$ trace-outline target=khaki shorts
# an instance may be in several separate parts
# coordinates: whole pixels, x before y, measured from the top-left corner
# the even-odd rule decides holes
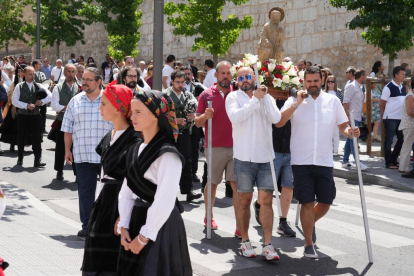
[[[227,147],[217,147],[212,149],[212,184],[220,184],[222,181],[224,172],[225,170],[225,181],[236,181],[236,177],[234,171],[233,148]],[[208,148],[205,149],[206,155],[206,159],[209,160],[208,152]]]

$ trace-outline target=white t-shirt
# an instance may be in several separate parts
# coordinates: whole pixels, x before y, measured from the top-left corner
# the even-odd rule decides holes
[[[59,81],[64,77],[63,71],[63,67],[60,68],[60,69],[55,66],[55,68],[54,66],[51,72],[51,76],[54,76],[54,82]],[[60,75],[60,79],[59,77]]]
[[[166,64],[163,69],[162,71],[162,75],[163,77],[167,76],[167,85],[168,87],[164,87],[164,89],[168,88],[169,87],[171,87],[171,74],[174,70],[170,65]]]
[[[212,69],[208,71],[205,78],[202,84],[208,88],[210,88],[213,84],[217,82],[217,78],[214,75],[216,71],[215,69]]]
[[[332,154],[333,150],[332,146],[333,130],[335,125],[340,125],[349,121],[340,101],[337,97],[330,94],[321,92],[315,101],[311,96],[305,99],[294,112],[291,118],[291,165],[313,165],[329,167],[333,167],[334,165]],[[281,111],[289,107],[296,102],[296,98],[290,97],[285,103]]]
[[[402,116],[403,105],[405,100],[406,94],[402,91],[403,87],[402,83],[399,87],[392,79],[392,81],[385,86],[382,92],[381,99],[387,102],[385,106],[384,114],[383,115],[383,119],[392,119],[401,120]],[[389,86],[391,83],[399,88],[399,93],[391,93]]]

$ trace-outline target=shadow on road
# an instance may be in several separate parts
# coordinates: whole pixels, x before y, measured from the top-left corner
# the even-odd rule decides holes
[[[44,188],[54,190],[62,190],[67,189],[71,191],[76,191],[78,188],[76,184],[76,182],[70,182],[66,180],[61,181],[59,180],[53,179],[51,183],[41,187]]]

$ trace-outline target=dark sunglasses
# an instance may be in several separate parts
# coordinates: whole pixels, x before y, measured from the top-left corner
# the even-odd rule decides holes
[[[245,76],[240,76],[237,78],[239,82],[241,82],[245,80],[243,79],[250,80],[251,80],[252,76],[252,75],[249,74]]]
[[[327,81],[327,83],[335,83],[335,81]]]

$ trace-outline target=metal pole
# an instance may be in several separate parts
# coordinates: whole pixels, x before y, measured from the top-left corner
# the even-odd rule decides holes
[[[261,118],[263,129],[265,133],[265,137],[266,143],[268,150],[269,162],[270,162],[272,178],[275,192],[276,203],[278,210],[279,217],[283,216],[282,215],[279,196],[275,171],[272,150],[273,152],[273,147],[270,141],[271,141],[268,133],[266,129],[266,119],[265,112],[264,103],[261,99],[260,103],[261,107]],[[259,89],[260,87],[260,83],[258,71],[257,67],[257,63],[253,63],[256,79],[256,84]]]
[[[356,164],[358,172],[359,184],[360,195],[363,214],[363,218],[364,222],[365,230],[367,245],[369,259],[369,263],[373,263],[373,257],[372,248],[369,229],[367,213],[365,198],[363,183],[361,170],[360,165],[360,161],[357,142],[357,138],[353,136],[353,142],[355,157]],[[355,127],[355,123],[354,118],[353,111],[349,111],[350,116],[350,120],[352,129],[356,128]]]
[[[299,202],[299,200],[297,204],[297,209],[295,222],[295,226],[298,226],[299,220],[300,215],[301,205]]]
[[[40,5],[40,0],[37,0],[37,26],[36,43],[36,59],[40,59],[41,58],[40,53],[40,19],[41,12]]]
[[[207,239],[211,240],[211,185],[212,185],[211,181],[212,171],[212,119],[211,117],[208,121],[208,158],[207,163],[208,168],[207,183],[207,233]],[[212,101],[208,101],[208,108],[212,109]]]
[[[164,0],[154,0],[154,12],[153,35],[153,59],[154,63],[153,82],[153,89],[162,91],[162,77],[163,55],[163,37],[164,15]]]

